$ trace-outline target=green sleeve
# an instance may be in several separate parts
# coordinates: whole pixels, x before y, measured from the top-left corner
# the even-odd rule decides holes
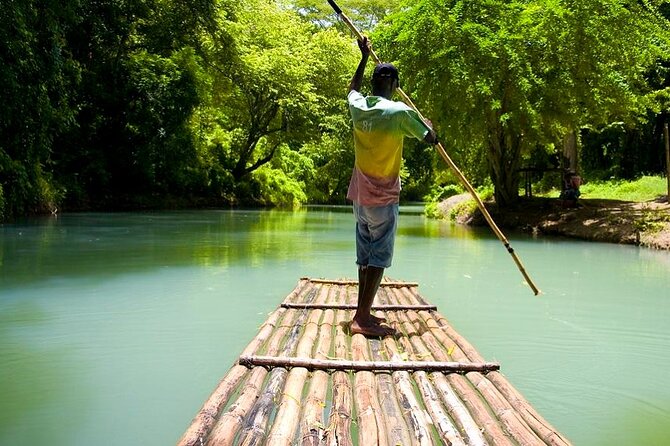
[[[405,136],[410,136],[420,140],[423,140],[428,133],[429,129],[423,122],[419,116],[417,112],[411,109],[407,109],[403,114],[401,128]]]

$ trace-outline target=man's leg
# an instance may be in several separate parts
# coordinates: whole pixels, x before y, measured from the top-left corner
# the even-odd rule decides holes
[[[357,310],[351,324],[351,333],[360,333],[365,335],[380,336],[395,333],[390,327],[379,325],[382,320],[370,314],[375,295],[383,276],[384,268],[372,266],[368,264],[372,256],[376,255],[380,237],[389,236],[389,231],[395,229],[394,219],[388,216],[393,217],[393,209],[375,208],[367,208],[354,204],[354,212],[356,219],[356,236],[357,258],[359,281],[359,289]],[[386,261],[390,263],[389,253],[392,253],[392,244]],[[384,245],[389,250],[388,242]],[[380,260],[375,257],[375,262]]]
[[[352,322],[351,327],[352,333],[359,333],[371,336],[384,336],[396,332],[388,326],[379,325],[381,319],[371,315],[370,312],[377,290],[383,276],[384,268],[369,266],[366,267],[359,267],[359,275],[363,280],[364,286],[360,285],[361,282],[359,278],[359,293],[357,309]]]
[[[377,278],[369,268],[374,268],[376,267],[358,266],[358,304],[357,308],[360,309],[367,305],[368,298],[366,294],[372,292],[372,299],[369,307],[374,303],[374,297],[376,296],[376,292],[380,284],[381,278],[383,274],[383,268],[382,270],[382,274]],[[378,317],[371,313],[369,317],[370,317],[373,323],[379,324],[387,321],[382,317]],[[357,315],[359,315],[359,320],[364,316],[361,310],[361,315],[357,310]],[[373,277],[374,281],[372,282],[368,279],[369,275]]]

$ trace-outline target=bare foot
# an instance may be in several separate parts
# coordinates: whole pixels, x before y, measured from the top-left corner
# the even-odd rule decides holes
[[[370,315],[371,321],[375,324],[379,324],[384,323],[386,322],[386,318],[382,317],[378,317],[372,314]]]
[[[365,336],[377,337],[381,337],[395,334],[395,330],[392,328],[384,325],[372,324],[367,325],[359,324],[357,320],[353,320],[350,326],[350,330],[352,334],[361,334]]]

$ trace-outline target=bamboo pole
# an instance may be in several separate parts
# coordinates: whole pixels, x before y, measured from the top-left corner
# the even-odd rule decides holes
[[[354,310],[357,308],[357,304],[333,303],[326,304],[324,303],[320,304],[316,303],[312,304],[294,303],[282,303],[280,307],[291,309],[329,309]],[[403,311],[407,310],[426,311],[436,311],[437,307],[434,305],[400,305],[388,304],[386,305],[373,305],[370,310],[377,311]]]
[[[325,442],[326,446],[351,446],[353,443],[350,430],[352,413],[351,412],[352,392],[348,372],[341,371],[337,371],[332,374],[333,388],[333,402],[326,431]],[[349,311],[338,310],[336,314],[336,321],[335,328],[336,332],[335,341],[334,352],[337,357],[346,358],[347,354],[347,343],[348,337],[344,330],[344,325],[349,322],[350,316]]]
[[[358,443],[361,445],[367,445],[388,446],[387,437],[382,427],[383,423],[382,411],[375,391],[377,385],[374,373],[371,371],[359,371],[354,374],[354,400],[356,407],[358,430]],[[351,341],[351,355],[354,360],[365,361],[368,357],[367,349],[368,345],[366,338],[363,335],[357,334],[352,336]]]
[[[376,374],[378,391],[378,397],[382,411],[382,415],[388,442],[391,445],[412,445],[412,439],[398,400],[393,380],[391,374],[386,372]],[[376,339],[370,339],[370,347],[372,354],[372,360],[379,361],[384,360],[385,357],[382,353],[380,340]]]
[[[224,413],[219,418],[207,440],[207,445],[215,446],[223,446],[232,445],[237,434],[243,426],[246,418],[258,400],[261,392],[266,390],[261,387],[268,375],[268,371],[264,369],[260,369],[263,371],[253,375],[244,387],[242,392],[233,405]],[[285,320],[281,320],[281,325],[272,333],[272,337],[268,340],[267,354],[276,354],[279,350],[281,341],[286,335],[289,329],[297,319],[299,313],[295,311],[291,311],[286,314]]]
[[[219,413],[244,377],[248,374],[249,370],[245,367],[238,365],[234,365],[220,382],[191,422],[191,424],[177,444],[177,446],[200,446],[215,424]],[[257,335],[244,350],[243,354],[252,354],[258,350],[267,340],[271,335],[276,325],[286,311],[285,309],[276,309],[268,318],[259,331]]]
[[[368,361],[346,360],[320,360],[304,357],[256,356],[240,356],[239,364],[251,368],[256,366],[269,367],[280,367],[289,369],[299,367],[311,370],[364,371],[425,371],[429,372],[438,371],[448,373],[487,372],[499,370],[499,363],[491,362],[476,363],[452,361]]]
[[[444,379],[444,375],[440,373],[428,373],[421,371],[414,373],[415,381],[420,392],[425,406],[430,415],[434,425],[443,443],[455,446],[464,446],[465,442],[448,413],[443,408],[438,393],[435,388],[431,377],[441,378]],[[394,314],[390,316],[390,320],[400,326],[399,315]],[[431,358],[429,354],[413,354],[414,359],[419,357],[424,360]],[[384,293],[382,300],[388,300],[388,293]],[[473,428],[478,433],[478,427],[472,422]],[[393,444],[404,444],[402,441]]]
[[[404,414],[414,444],[418,446],[432,446],[434,443],[430,432],[428,428],[429,420],[426,413],[421,407],[417,399],[412,383],[409,372],[403,371],[395,371],[392,375],[401,408]],[[398,345],[391,337],[384,337],[383,343],[392,358],[400,356]]]
[[[323,415],[329,379],[328,373],[318,370],[313,372],[308,392],[306,396],[300,436],[302,442],[302,446],[318,446],[323,435],[325,427]],[[326,310],[321,324],[315,359],[324,359],[326,355],[330,350],[330,346],[332,341],[332,330],[334,314],[332,310]]]
[[[319,283],[337,285],[357,285],[359,281],[350,279],[348,280],[335,280],[331,279],[309,278],[303,278],[300,280],[307,280],[313,283]],[[417,287],[420,285],[416,282],[390,281],[380,283],[380,287]]]
[[[277,396],[285,384],[288,372],[282,368],[275,368],[270,373],[264,390],[256,403],[249,413],[246,420],[246,424],[240,435],[240,446],[249,446],[258,444],[266,439],[266,427],[272,412],[276,410],[276,406]],[[279,355],[289,355],[293,353],[297,346],[304,321],[306,318],[306,313],[295,310],[288,310],[299,314],[295,322],[285,325],[280,328],[289,330],[289,334]],[[301,293],[307,301],[316,298],[316,289],[312,286],[305,290]]]
[[[439,154],[446,163],[453,171],[466,189],[471,195],[475,201],[479,209],[494,233],[503,244],[506,249],[511,256],[517,267],[535,295],[540,294],[540,291],[534,283],[526,271],[524,266],[507,239],[495,222],[486,208],[484,204],[474,188],[449,156],[441,143],[442,142],[436,142],[435,147]],[[333,0],[328,1],[340,18],[350,29],[356,36],[358,40],[363,40],[364,36],[362,34],[353,23],[341,10]],[[426,120],[409,97],[399,86],[396,91],[407,105],[417,112],[422,121],[428,125]],[[376,64],[380,64],[381,60],[372,49],[370,54]]]
[[[470,415],[485,435],[489,442],[498,445],[511,445],[512,443],[503,430],[497,418],[492,415],[488,403],[469,380],[463,376],[452,374],[446,377],[451,388],[455,390],[458,397],[465,405]],[[409,312],[405,314],[399,312],[398,317],[405,320],[407,324],[414,325],[413,331],[422,334],[413,338],[410,342],[411,346],[407,346],[407,350],[417,349],[423,342],[427,349],[423,354],[429,352],[438,360],[446,360],[450,358],[450,349],[453,356],[468,359],[462,353],[458,356],[459,349],[441,330],[422,330],[420,325],[428,326],[427,321],[415,312]],[[408,299],[407,295],[403,296],[403,290],[398,290],[396,294],[399,300]],[[471,429],[470,435],[477,435]],[[452,398],[448,394],[445,398]],[[476,442],[481,441],[475,437]],[[437,317],[440,313],[434,313]],[[446,345],[452,345],[448,349]]]
[[[288,374],[275,419],[283,421],[279,423],[274,423],[268,435],[268,442],[275,446],[289,446],[294,443],[295,433],[299,424],[299,417],[302,405],[302,395],[308,375],[307,368],[293,368]],[[323,311],[319,310],[310,313],[296,349],[296,356],[311,356],[317,337],[319,324]],[[325,302],[329,288],[325,286],[319,286],[316,300],[319,304]]]

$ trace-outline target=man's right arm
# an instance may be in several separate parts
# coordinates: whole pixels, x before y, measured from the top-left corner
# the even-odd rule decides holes
[[[356,71],[350,83],[349,87],[349,91],[355,90],[360,92],[362,86],[365,69],[370,53],[370,43],[367,37],[364,37],[363,41],[359,40],[358,43],[359,48],[361,51],[361,59],[358,66]]]

